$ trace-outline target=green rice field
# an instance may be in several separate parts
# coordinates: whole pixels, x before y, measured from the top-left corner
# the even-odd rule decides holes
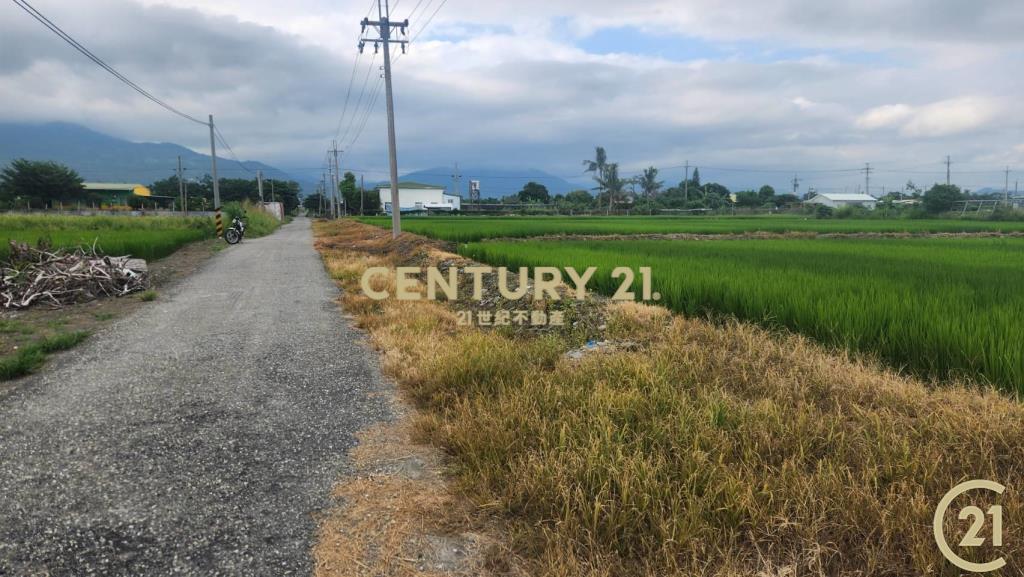
[[[113,255],[128,255],[149,260],[161,258],[170,254],[185,244],[214,236],[212,218],[107,216],[84,216],[0,215],[0,259],[8,253],[10,240],[35,244],[44,239],[55,247],[91,246],[94,242],[103,253]]]
[[[489,238],[519,238],[546,235],[575,234],[662,234],[681,233],[704,234],[730,234],[754,232],[880,233],[1001,232],[1024,232],[1024,222],[1002,222],[965,219],[937,219],[927,220],[905,219],[817,219],[798,216],[699,217],[482,217],[476,216],[432,217],[406,217],[401,220],[404,231],[448,241],[471,242]],[[390,217],[364,217],[358,220],[384,228],[390,227]]]
[[[600,267],[589,286],[606,294],[614,293],[619,281],[609,278],[612,267],[652,267],[653,290],[662,294],[661,304],[687,315],[724,314],[770,327],[783,327],[831,345],[872,354],[892,365],[932,379],[963,377],[1021,395],[1024,391],[1024,238],[952,238],[844,239],[675,240],[537,241],[484,242],[460,245],[462,255],[494,265],[517,266]],[[912,225],[934,226],[948,222],[906,221]],[[434,224],[409,222],[406,229]]]

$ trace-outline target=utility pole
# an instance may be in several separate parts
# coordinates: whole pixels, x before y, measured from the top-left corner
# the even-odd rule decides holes
[[[211,149],[211,163],[213,187],[215,218],[217,238],[220,238],[223,234],[223,225],[221,213],[221,207],[217,169],[217,160],[215,142],[215,128],[213,115],[209,114],[209,122]]]
[[[341,176],[340,171],[337,143],[335,140],[333,146],[333,156],[335,180],[335,189],[338,195],[339,203],[338,209],[339,215],[343,216],[346,212],[345,207],[345,201],[343,196],[340,191]]]
[[[1008,179],[1010,171],[1009,166],[1007,166],[1004,171],[1005,175],[1004,188],[1004,202],[1008,202],[1009,198],[1008,190]]]
[[[865,169],[864,167],[865,175],[865,194],[870,196],[870,176],[871,170],[870,163],[865,163]]]
[[[459,174],[458,164],[459,163],[455,162],[454,167],[454,173],[452,174],[453,184],[453,194],[461,196],[461,190],[460,181],[462,176],[460,172]]]
[[[798,197],[798,192],[799,184],[800,180],[796,174],[795,173],[792,180],[793,194],[793,195]]]
[[[381,43],[384,49],[384,72],[388,126],[388,135],[391,197],[392,213],[392,234],[395,239],[401,234],[396,142],[392,80],[391,69],[390,44],[394,43],[399,44],[404,54],[407,40],[391,40],[392,28],[398,28],[404,36],[407,32],[409,23],[407,19],[402,22],[392,23],[390,17],[388,0],[377,0],[379,21],[371,21],[367,18],[362,19],[362,33],[365,33],[367,25],[377,28],[379,38],[369,39],[360,39],[359,48],[361,53],[367,41],[373,42],[376,51]]]
[[[688,186],[690,178],[689,175],[689,164],[687,159],[685,165],[684,190],[684,203],[688,201]]]
[[[365,194],[364,181],[364,175],[360,174],[360,216],[364,215]]]
[[[945,161],[946,167],[946,184],[948,187],[951,183],[951,170],[950,168],[951,164],[951,160],[948,154]]]
[[[327,172],[321,172],[321,187],[324,191],[324,197],[327,201],[327,210],[329,214],[334,214],[334,196],[328,196],[327,183]]]
[[[275,202],[274,182],[272,178],[270,182],[271,186],[271,202]]]
[[[257,170],[257,180],[259,197],[261,205],[264,203],[264,196],[263,179],[262,170]]]
[[[181,157],[180,154],[177,158],[177,176],[179,191],[179,198],[182,203],[182,215],[185,216],[187,209],[185,204],[185,200],[183,184],[182,166]]]

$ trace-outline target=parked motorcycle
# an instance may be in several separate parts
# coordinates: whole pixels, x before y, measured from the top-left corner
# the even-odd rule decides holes
[[[241,218],[236,216],[232,220],[230,227],[225,230],[224,235],[225,241],[229,244],[236,244],[240,242],[244,236],[245,224]]]

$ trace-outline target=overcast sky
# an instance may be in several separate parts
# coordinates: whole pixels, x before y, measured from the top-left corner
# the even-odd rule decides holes
[[[601,144],[626,173],[654,164],[673,185],[681,179],[685,160],[701,167],[702,177],[735,188],[768,182],[782,189],[796,170],[807,188],[856,191],[864,177],[853,169],[873,163],[872,189],[944,180],[943,157],[952,155],[954,180],[970,188],[1003,185],[1002,166],[1016,167],[1009,180],[1024,179],[1024,111],[1019,104],[1024,88],[1024,5],[1018,0],[734,0],[647,0],[643,2],[580,0],[398,0],[395,17],[409,17],[414,45],[393,66],[401,172],[441,165],[538,168],[566,178],[580,173],[582,160]],[[380,60],[369,46],[357,63],[358,22],[370,9],[369,0],[29,0],[36,8],[128,77],[181,110],[200,117],[212,112],[235,153],[292,171],[319,170],[330,140],[341,132],[344,166],[381,178],[387,164],[383,96],[379,97],[360,133],[362,114],[378,82]],[[130,140],[176,142],[205,153],[208,142],[203,127],[181,120],[137,95],[62,42],[10,1],[0,3],[0,121],[69,121]],[[347,93],[350,103],[338,131]]]

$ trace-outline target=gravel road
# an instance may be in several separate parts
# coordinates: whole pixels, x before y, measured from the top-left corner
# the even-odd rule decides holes
[[[342,322],[333,300],[338,294],[314,250],[309,220],[297,219],[269,237],[248,240],[215,256],[199,271],[162,294],[158,300],[109,327],[0,399],[0,575],[309,575],[313,567],[309,551],[315,536],[317,512],[327,507],[331,486],[345,470],[344,458],[357,430],[388,417],[384,383],[375,364],[375,356],[359,342],[362,335]]]

